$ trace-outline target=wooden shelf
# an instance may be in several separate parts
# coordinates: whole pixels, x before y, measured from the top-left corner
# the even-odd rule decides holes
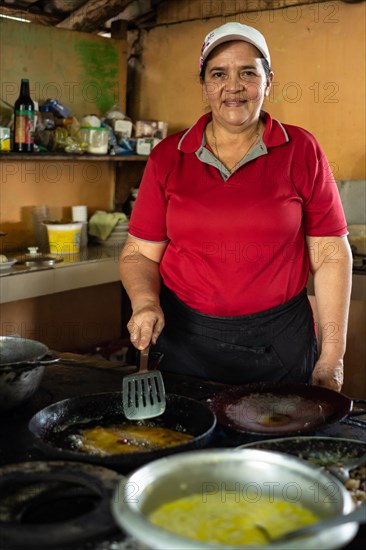
[[[119,162],[135,162],[137,161],[146,162],[149,156],[137,155],[93,155],[86,153],[81,155],[56,153],[24,153],[4,152],[0,154],[0,161],[55,161],[75,161],[94,162],[98,161]]]

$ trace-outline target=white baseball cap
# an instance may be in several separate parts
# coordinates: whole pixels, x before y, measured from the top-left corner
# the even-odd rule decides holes
[[[262,53],[270,67],[270,55],[266,41],[263,35],[255,28],[235,22],[229,22],[213,30],[206,36],[202,47],[200,59],[200,70],[201,70],[205,60],[212,50],[217,46],[226,42],[234,40],[241,40],[252,44]]]

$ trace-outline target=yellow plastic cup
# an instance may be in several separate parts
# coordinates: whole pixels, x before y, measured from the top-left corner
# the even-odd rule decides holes
[[[49,252],[58,255],[80,254],[80,242],[82,223],[78,222],[73,223],[63,224],[45,224],[47,228],[49,245]]]

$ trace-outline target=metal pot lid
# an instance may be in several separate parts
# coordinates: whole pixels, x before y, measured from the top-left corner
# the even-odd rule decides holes
[[[9,366],[22,365],[35,362],[42,359],[49,351],[46,345],[40,342],[35,340],[12,336],[0,336],[0,367]]]
[[[50,266],[63,261],[63,259],[55,256],[43,255],[26,255],[25,257],[17,258],[16,265],[23,266],[31,267],[44,266]]]

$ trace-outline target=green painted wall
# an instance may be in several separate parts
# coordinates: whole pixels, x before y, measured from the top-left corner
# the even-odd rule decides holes
[[[29,78],[32,98],[41,104],[49,97],[56,97],[77,117],[92,113],[102,116],[115,102],[125,109],[126,69],[126,40],[113,40],[89,34],[32,24],[27,24],[6,20],[0,20],[0,66],[1,98],[13,105],[19,93],[20,78]]]

